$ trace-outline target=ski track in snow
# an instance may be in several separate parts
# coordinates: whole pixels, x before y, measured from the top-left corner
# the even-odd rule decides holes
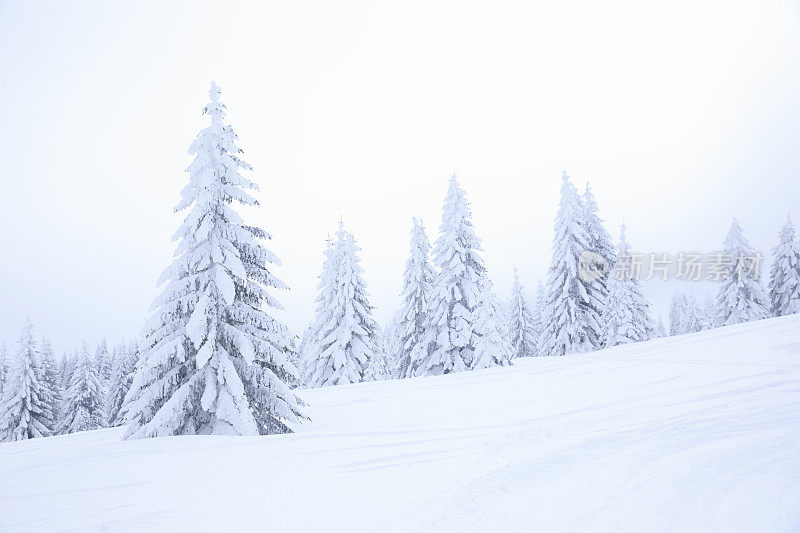
[[[302,391],[312,422],[298,426],[296,434],[266,437],[181,437],[120,442],[121,428],[0,445],[0,531],[171,531],[182,530],[381,531],[464,530],[686,531],[787,531],[800,529],[800,316],[773,319],[574,356],[515,360],[516,366],[446,376],[360,384]]]

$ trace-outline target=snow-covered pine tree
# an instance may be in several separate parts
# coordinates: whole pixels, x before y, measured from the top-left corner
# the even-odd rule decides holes
[[[409,377],[415,375],[419,361],[411,357],[417,346],[424,337],[426,322],[426,314],[428,309],[432,284],[436,274],[429,258],[430,246],[423,224],[415,216],[411,233],[410,255],[405,265],[401,295],[403,299],[402,307],[399,313],[396,327],[398,339],[398,346],[396,375],[401,378]]]
[[[519,280],[518,272],[515,266],[512,290],[512,295],[508,308],[510,340],[514,357],[529,357],[536,356],[536,348],[538,341],[535,320],[524,294],[524,290]]]
[[[366,284],[362,276],[363,272],[357,253],[360,249],[355,242],[353,235],[344,229],[344,225],[340,222],[336,241],[326,254],[326,262],[321,279],[316,321],[315,336],[309,367],[308,386],[315,387],[361,382],[364,378],[370,361],[376,354],[375,337],[378,327],[372,316],[372,307],[369,303]]]
[[[135,371],[135,367],[138,359],[138,348],[136,344],[132,344],[128,346],[121,344],[115,347],[113,361],[113,366],[106,397],[106,413],[109,424],[113,426],[120,426],[125,424],[124,416],[119,416],[123,406],[127,393],[130,389]]]
[[[722,277],[717,297],[717,324],[722,326],[757,320],[767,317],[768,300],[763,286],[760,280],[760,257],[745,237],[738,221],[734,218],[729,231],[723,243],[723,253],[731,259],[731,265],[722,265],[725,273]]]
[[[478,253],[482,248],[473,228],[469,204],[455,174],[451,177],[444,205],[439,236],[434,244],[433,253],[434,262],[439,270],[432,285],[429,308],[426,314],[425,335],[422,341],[418,342],[412,354],[413,375],[437,375],[467,370],[478,364],[482,367],[498,361],[506,362],[508,353],[494,353],[491,358],[477,358],[476,349],[490,350],[495,342],[500,318],[492,313],[503,314],[492,293],[483,260]],[[481,340],[482,346],[477,345],[482,333],[492,333],[489,337]]]
[[[659,314],[658,318],[655,331],[655,338],[659,338],[666,337],[667,333],[666,329],[664,325],[663,318]]]
[[[49,427],[55,431],[61,418],[61,409],[63,401],[63,390],[61,386],[61,381],[55,356],[51,344],[46,338],[42,338],[38,364],[39,378],[42,388],[41,397],[42,401],[48,405],[51,415]]]
[[[98,373],[105,387],[110,380],[113,367],[113,356],[109,350],[106,338],[102,338],[97,347],[95,353],[95,359],[94,363],[97,367]]]
[[[380,328],[376,328],[373,339],[375,347],[373,355],[368,361],[364,376],[363,381],[380,381],[392,378],[392,375],[386,349],[386,342]]]
[[[473,313],[474,321],[474,331],[475,335],[473,361],[470,369],[481,369],[501,365],[512,365],[513,350],[509,340],[509,331],[506,319],[506,311],[498,298],[488,277],[485,272],[480,284],[482,295]]]
[[[638,279],[633,275],[629,268],[630,260],[630,247],[625,237],[626,226],[622,224],[620,234],[620,239],[617,250],[617,257],[620,265],[627,265],[624,269],[615,269],[609,280],[608,295],[604,312],[603,321],[606,329],[604,343],[607,347],[648,340],[654,336],[654,329],[650,315],[650,306],[643,293]]]
[[[101,376],[96,364],[97,358],[90,355],[88,345],[84,342],[78,356],[77,365],[72,377],[70,385],[64,395],[63,413],[59,433],[64,434],[97,429],[108,426],[104,406],[103,389]]]
[[[0,346],[0,399],[2,399],[3,389],[6,378],[8,365],[8,354],[7,345],[3,342]]]
[[[59,366],[59,382],[62,392],[66,391],[69,387],[72,376],[77,366],[77,352],[71,354],[65,351],[62,356]]]
[[[687,333],[686,320],[688,301],[686,295],[680,291],[676,291],[671,298],[669,318],[670,326],[670,336],[680,335]]]
[[[211,99],[202,112],[212,120],[191,144],[188,152],[196,157],[187,169],[190,179],[175,210],[191,209],[173,238],[179,242],[172,264],[163,272],[160,282],[169,282],[152,307],[156,310],[147,323],[141,348],[143,352],[126,399],[127,438],[188,434],[219,434],[252,435],[291,431],[285,423],[302,419],[301,403],[289,386],[300,379],[286,356],[289,331],[263,310],[263,306],[281,308],[267,288],[284,289],[285,285],[267,269],[267,264],[280,265],[278,258],[261,243],[272,237],[260,228],[246,225],[233,208],[234,203],[255,207],[259,202],[246,191],[258,191],[257,185],[240,174],[239,169],[251,170],[251,166],[241,159],[235,131],[225,123],[225,105],[219,100],[220,88],[213,82],[209,93]]]
[[[534,321],[534,325],[537,342],[536,347],[536,356],[540,356],[547,355],[542,351],[543,345],[544,333],[549,314],[547,311],[546,302],[546,294],[543,283],[540,279],[537,283],[537,288],[535,304],[533,313]]]
[[[46,394],[39,378],[40,372],[37,367],[39,359],[38,347],[34,335],[34,326],[29,317],[25,323],[19,343],[17,355],[10,367],[0,404],[0,441],[8,442],[48,436],[52,435],[52,406],[47,404]]]
[[[591,351],[600,347],[603,333],[600,311],[606,303],[600,299],[601,291],[589,289],[588,285],[597,281],[579,277],[579,264],[582,254],[593,249],[592,240],[585,227],[585,211],[577,191],[565,171],[562,176],[561,197],[556,217],[552,260],[548,275],[547,292],[545,304],[548,310],[548,317],[542,338],[541,355],[561,355]]]
[[[690,295],[686,297],[683,331],[683,333],[693,333],[706,329],[707,322],[700,304],[696,296],[694,295]]]
[[[602,302],[593,309],[602,320],[609,291],[608,285],[610,280],[610,268],[616,263],[616,255],[612,239],[598,214],[599,209],[592,190],[587,181],[584,193],[581,197],[581,203],[583,207],[583,219],[585,228],[590,244],[590,250],[603,258],[606,265],[606,271],[598,275],[597,279],[584,285],[589,296],[587,303],[592,306],[591,302]],[[601,343],[599,347],[603,345],[601,336]],[[602,326],[606,332],[606,327]]]
[[[715,324],[716,310],[716,305],[710,296],[706,296],[700,312],[702,319],[702,330],[707,330],[713,328]]]
[[[789,216],[787,220],[779,233],[779,243],[773,250],[773,259],[768,286],[770,305],[771,316],[782,316],[791,314],[800,313],[800,243],[795,238],[795,229]]]

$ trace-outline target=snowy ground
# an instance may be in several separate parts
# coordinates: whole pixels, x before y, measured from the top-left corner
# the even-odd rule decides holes
[[[313,419],[294,435],[256,438],[186,437],[123,442],[117,429],[0,445],[0,531],[107,530],[232,530],[236,527],[265,531],[574,530],[668,530],[767,531],[800,529],[800,315],[725,328],[579,356],[525,360],[512,367],[440,377],[355,385],[303,392]]]

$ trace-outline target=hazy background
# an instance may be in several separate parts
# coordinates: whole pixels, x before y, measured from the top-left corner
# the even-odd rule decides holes
[[[579,187],[590,180],[609,230],[615,235],[624,217],[632,246],[643,251],[717,250],[735,213],[754,245],[768,255],[788,211],[796,213],[800,191],[800,11],[796,2],[598,2],[385,2],[363,1],[197,2],[0,2],[0,340],[15,346],[25,315],[30,314],[59,351],[107,336],[110,340],[137,335],[158,290],[154,283],[175,249],[170,239],[181,219],[171,212],[187,179],[188,144],[207,122],[201,115],[210,80],[217,82],[261,191],[262,209],[245,215],[275,235],[271,246],[285,264],[277,273],[292,289],[278,296],[288,309],[282,319],[297,331],[311,319],[324,241],[341,215],[358,240],[377,317],[383,324],[396,309],[412,216],[421,216],[434,240],[449,174],[456,169],[472,203],[475,227],[484,244],[486,261],[501,297],[507,297],[514,264],[531,292],[548,267],[561,170],[567,169]],[[680,287],[711,294],[712,283],[648,283],[656,313],[665,315],[670,292]]]

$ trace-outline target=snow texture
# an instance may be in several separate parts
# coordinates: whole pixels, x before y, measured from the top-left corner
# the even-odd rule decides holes
[[[302,391],[312,422],[297,425],[295,434],[261,437],[200,436],[120,442],[121,429],[115,428],[0,445],[0,530],[18,532],[59,531],[412,531],[795,531],[800,529],[800,363],[800,316],[794,315],[600,350],[587,357],[529,358],[514,361],[516,365],[451,375],[367,383]]]

